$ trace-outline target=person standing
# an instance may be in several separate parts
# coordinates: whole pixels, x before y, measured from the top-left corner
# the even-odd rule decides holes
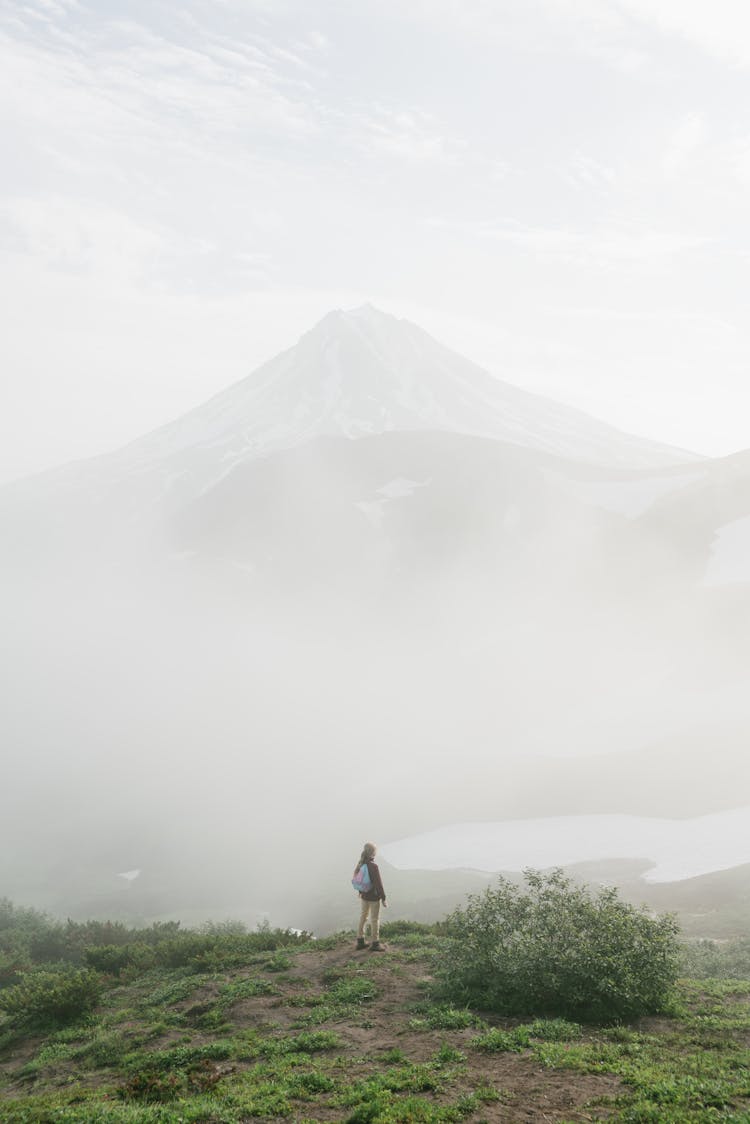
[[[360,893],[361,905],[361,911],[357,936],[356,948],[360,950],[366,948],[365,929],[369,918],[371,940],[370,951],[380,952],[385,950],[385,946],[380,943],[379,936],[380,913],[381,905],[386,908],[386,896],[378,866],[374,860],[377,848],[375,844],[367,842],[364,846],[360,857],[354,871],[355,876],[365,863],[369,871],[371,885],[370,889]]]

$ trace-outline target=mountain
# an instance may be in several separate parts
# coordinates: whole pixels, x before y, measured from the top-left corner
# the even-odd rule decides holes
[[[10,554],[32,568],[62,551],[74,567],[85,543],[85,557],[98,565],[104,551],[130,557],[155,540],[181,551],[221,552],[242,567],[257,566],[257,557],[279,559],[277,545],[263,541],[267,526],[294,523],[292,542],[311,521],[293,508],[297,498],[320,519],[328,509],[338,523],[344,500],[354,539],[366,535],[365,520],[377,526],[393,520],[401,499],[420,493],[412,508],[429,504],[450,538],[449,510],[476,510],[480,498],[458,494],[458,480],[478,481],[481,495],[495,483],[500,487],[506,524],[520,518],[502,478],[519,476],[513,465],[523,462],[522,477],[532,480],[550,466],[549,480],[536,479],[536,490],[550,493],[545,506],[561,511],[589,502],[552,483],[552,477],[604,483],[642,471],[657,495],[680,484],[685,474],[674,467],[702,464],[694,455],[628,435],[576,411],[506,384],[441,345],[415,325],[368,307],[329,313],[294,346],[200,407],[111,454],[71,464],[0,488],[0,526],[10,543]],[[195,542],[194,530],[202,521],[208,529],[223,520],[253,539],[249,559],[226,551],[224,542]],[[453,495],[440,495],[440,477]]]
[[[411,837],[453,823],[581,814],[698,816],[732,808],[746,780],[748,570],[744,545],[750,509],[750,453],[713,462],[643,441],[502,383],[409,324],[368,308],[330,314],[291,349],[195,411],[113,453],[0,488],[0,608],[4,634],[2,736],[15,784],[0,795],[0,855],[23,851],[23,863],[0,865],[7,886],[55,887],[68,900],[122,871],[158,869],[177,886],[230,898],[238,884],[256,900],[280,900],[288,868],[311,846],[326,869],[336,869],[342,839]]]
[[[581,462],[627,469],[659,468],[697,459],[694,454],[629,435],[571,408],[534,395],[501,381],[436,341],[419,327],[366,305],[353,311],[332,311],[292,347],[196,409],[110,455],[49,472],[35,478],[44,488],[51,479],[59,485],[90,477],[92,467],[100,478],[121,479],[123,475],[146,476],[158,469],[162,490],[192,493],[243,463],[322,438],[340,436],[353,439],[382,433],[424,431],[474,435],[513,444]]]
[[[344,436],[352,439],[380,433],[422,430],[468,434],[508,442],[578,460],[629,468],[661,467],[692,458],[689,454],[627,435],[584,414],[512,387],[437,342],[420,328],[367,305],[350,312],[336,311],[327,315],[293,347],[191,413],[130,447],[130,456],[171,458],[197,446],[213,445],[226,467],[275,451],[291,448],[323,436]]]

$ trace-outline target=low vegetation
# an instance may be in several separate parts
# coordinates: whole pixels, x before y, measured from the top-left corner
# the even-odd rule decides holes
[[[601,1022],[633,1018],[664,1009],[678,974],[679,951],[676,920],[669,915],[654,918],[620,900],[614,887],[593,891],[585,886],[575,885],[559,871],[547,875],[528,871],[524,888],[501,878],[481,895],[470,896],[467,906],[452,913],[447,921],[447,939],[436,968],[443,993],[454,1001],[512,1016],[530,1011]]]
[[[436,1124],[466,1120],[618,1121],[627,1124],[706,1124],[750,1121],[750,968],[747,942],[678,945],[672,922],[621,909],[614,894],[594,895],[560,878],[535,876],[510,899],[504,883],[439,926],[402,922],[385,925],[386,955],[355,951],[352,933],[316,941],[305,935],[267,929],[249,934],[236,925],[214,925],[196,933],[171,925],[132,930],[107,923],[61,924],[0,902],[0,948],[6,968],[0,987],[0,1120],[22,1124],[85,1122],[238,1124],[251,1120],[347,1121],[351,1124]],[[490,975],[485,993],[465,984],[470,948],[477,971],[486,973],[493,948],[504,991]],[[577,941],[577,953],[590,967],[586,978],[566,954],[559,933]],[[502,902],[515,909],[517,939],[496,911]],[[544,989],[528,976],[531,962],[543,969]],[[506,940],[498,952],[490,916]],[[506,965],[514,954],[519,978],[511,979]],[[546,963],[540,958],[543,932],[548,938]],[[522,1002],[518,979],[527,980],[526,1004]],[[606,968],[606,986],[591,983]]]

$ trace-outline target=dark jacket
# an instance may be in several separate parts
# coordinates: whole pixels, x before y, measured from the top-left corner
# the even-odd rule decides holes
[[[374,861],[370,860],[366,863],[370,876],[372,887],[369,891],[360,894],[360,897],[368,901],[374,901],[381,900],[385,903],[386,897],[378,865]]]

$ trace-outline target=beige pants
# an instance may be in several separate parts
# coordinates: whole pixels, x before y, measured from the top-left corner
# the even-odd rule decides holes
[[[379,939],[379,921],[381,904],[381,900],[369,901],[363,898],[361,901],[361,914],[357,934],[358,938],[363,938],[369,914],[371,933],[371,940],[376,943]]]

